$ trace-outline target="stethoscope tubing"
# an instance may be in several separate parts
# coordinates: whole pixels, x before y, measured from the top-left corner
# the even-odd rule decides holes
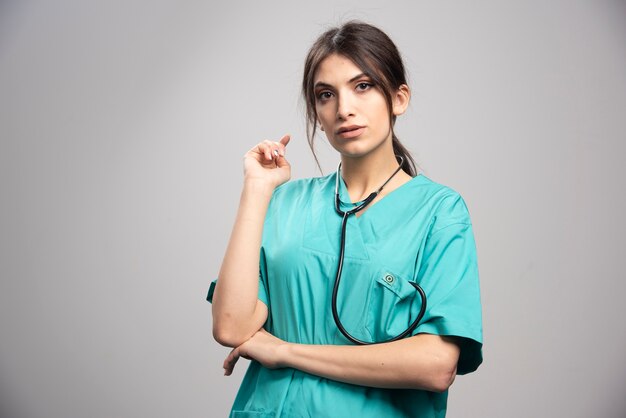
[[[420,295],[421,301],[421,305],[420,310],[416,318],[405,331],[396,336],[386,340],[377,342],[369,342],[358,339],[350,334],[343,325],[340,319],[337,307],[337,298],[343,265],[345,250],[346,229],[349,216],[354,214],[361,210],[371,203],[382,189],[393,176],[393,175],[377,190],[373,192],[364,200],[359,205],[348,211],[342,211],[340,205],[341,203],[338,189],[341,163],[339,164],[336,175],[335,202],[335,208],[338,214],[342,216],[339,258],[336,276],[332,295],[331,308],[333,317],[336,324],[341,333],[350,341],[359,345],[367,345],[385,343],[400,340],[411,334],[415,330],[425,313],[427,305],[427,299],[425,293],[419,284],[409,281]],[[399,169],[393,174],[395,175]]]

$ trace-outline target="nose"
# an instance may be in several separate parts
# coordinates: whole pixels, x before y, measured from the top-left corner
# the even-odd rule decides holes
[[[342,120],[346,120],[350,116],[354,116],[353,102],[349,94],[339,94],[337,102],[337,119]]]

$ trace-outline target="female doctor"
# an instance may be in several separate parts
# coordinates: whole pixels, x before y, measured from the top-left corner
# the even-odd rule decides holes
[[[393,42],[380,29],[362,22],[352,21],[323,33],[312,46],[304,64],[303,93],[307,108],[307,134],[311,148],[318,125],[340,158],[338,171],[323,177],[291,180],[286,151],[290,136],[258,143],[245,154],[243,190],[236,219],[217,280],[211,283],[207,299],[212,302],[213,334],[217,342],[233,349],[222,365],[229,376],[240,357],[252,359],[232,408],[230,417],[445,417],[448,389],[457,375],[474,371],[482,361],[482,325],[476,253],[471,221],[464,200],[457,192],[416,172],[414,161],[393,132],[394,120],[408,108],[410,97],[401,56]]]

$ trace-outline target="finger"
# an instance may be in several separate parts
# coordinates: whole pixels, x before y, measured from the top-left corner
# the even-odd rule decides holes
[[[286,150],[286,145],[279,141],[274,143],[279,155],[283,157],[285,156]]]
[[[233,356],[233,352],[234,353],[236,349],[233,349],[224,360],[223,364],[223,368],[226,369],[229,365]]]
[[[267,157],[266,150],[264,144],[257,144],[254,150],[255,152],[261,156],[261,160],[266,159]]]
[[[278,141],[272,143],[272,153],[274,157],[285,156],[286,149],[286,145],[289,141],[289,136],[288,134],[284,136]]]
[[[268,141],[270,140],[263,141],[263,144],[266,145],[267,149],[264,149],[267,160],[275,160],[279,157],[285,155],[285,146],[289,141],[288,135],[284,135],[278,142]],[[284,143],[280,141],[287,141]],[[269,157],[267,156],[269,151]]]
[[[231,375],[238,360],[240,356],[239,353],[239,348],[234,348],[231,352],[227,357],[223,363],[224,373],[225,376],[229,376]]]
[[[278,141],[276,142],[272,142],[272,153],[275,158],[286,155],[285,154],[285,146],[282,142]]]
[[[285,134],[277,143],[277,147],[278,146],[281,152],[281,155],[284,157],[287,144],[290,142],[290,138],[291,138],[289,134]]]
[[[272,161],[272,147],[271,142],[266,140],[261,143],[257,145],[258,152],[268,161]]]
[[[291,138],[290,134],[285,134],[279,141],[282,145],[286,146],[289,142]]]
[[[267,145],[269,156],[270,161],[274,160],[281,155],[282,155],[279,143],[267,140],[263,142]]]
[[[265,156],[267,160],[271,161],[273,160],[272,149],[271,145],[267,144],[266,143],[265,150]]]

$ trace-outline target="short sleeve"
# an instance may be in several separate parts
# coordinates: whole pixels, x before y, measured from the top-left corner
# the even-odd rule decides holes
[[[461,351],[457,371],[458,375],[475,371],[482,362],[482,312],[479,287],[479,278],[475,243],[472,226],[465,203],[459,195],[442,204],[432,224],[429,234],[426,239],[418,265],[418,281],[427,295],[427,309],[424,317],[414,333],[426,333],[459,337]]]
[[[260,259],[258,294],[258,299],[262,301],[265,305],[269,307],[269,297],[266,286],[267,280],[267,269],[265,255],[263,248],[261,248]],[[215,289],[216,284],[218,279],[214,279],[210,284],[206,300],[211,303],[213,302],[213,297]]]

